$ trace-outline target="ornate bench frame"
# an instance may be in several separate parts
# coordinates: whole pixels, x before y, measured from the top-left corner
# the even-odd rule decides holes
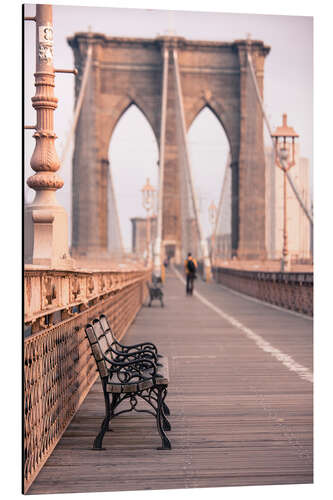
[[[147,285],[149,292],[149,301],[148,306],[151,307],[151,304],[154,299],[160,300],[161,306],[162,307],[164,307],[163,298],[163,292],[161,288],[162,286],[162,282],[161,278],[157,278],[153,276],[151,285],[147,280]]]
[[[103,450],[102,444],[104,436],[109,427],[110,420],[118,415],[132,411],[148,413],[156,417],[157,429],[162,441],[162,446],[156,449],[171,449],[171,444],[164,431],[170,431],[171,427],[166,415],[170,414],[169,409],[165,402],[168,387],[167,364],[166,358],[159,356],[164,364],[157,362],[158,355],[156,346],[151,343],[136,344],[132,346],[126,346],[113,340],[112,330],[104,331],[100,319],[95,319],[92,324],[87,324],[85,329],[101,380],[104,395],[105,409],[105,416],[102,422],[100,431],[93,442],[93,450]],[[151,409],[138,409],[137,405],[140,398],[149,405]],[[121,410],[116,412],[117,407],[125,401],[129,401],[129,408]],[[109,322],[102,320],[105,326]]]

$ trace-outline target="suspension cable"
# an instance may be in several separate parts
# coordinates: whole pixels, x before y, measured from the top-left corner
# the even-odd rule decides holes
[[[192,173],[190,165],[188,148],[187,143],[185,117],[183,105],[182,93],[180,79],[180,75],[179,71],[177,50],[175,48],[173,51],[174,65],[175,69],[176,85],[177,94],[180,113],[182,134],[183,136],[183,141],[185,156],[185,162],[187,169],[191,193],[192,202],[193,206],[193,211],[195,216],[200,242],[201,242],[203,238],[203,234],[199,217],[198,203],[195,191]]]
[[[161,120],[160,141],[159,173],[158,207],[157,226],[157,239],[160,245],[162,240],[163,206],[163,194],[164,174],[165,152],[165,134],[166,124],[167,102],[168,73],[169,51],[165,46],[163,53],[163,75],[162,98]],[[161,264],[159,261],[159,267]]]
[[[274,141],[272,137],[272,130],[269,121],[265,112],[264,107],[263,101],[261,97],[257,81],[254,69],[251,55],[248,50],[247,55],[247,61],[249,66],[252,79],[255,87],[257,99],[258,99],[264,119],[266,125],[273,144],[273,148],[275,148]],[[292,179],[288,170],[286,173],[288,181],[299,203],[310,223],[313,227],[313,219],[310,213],[306,207]]]
[[[68,150],[72,140],[72,138],[75,132],[82,105],[88,80],[89,72],[91,66],[92,56],[92,45],[88,45],[87,56],[84,70],[83,74],[82,83],[74,114],[73,121],[69,134],[67,135],[67,139],[63,150],[61,156],[61,163],[64,163]]]
[[[123,238],[121,229],[118,209],[117,202],[114,189],[113,177],[112,175],[110,166],[108,166],[108,175],[109,191],[111,196],[112,208],[112,212],[113,222],[114,220],[116,225],[117,239],[117,243],[119,244],[120,250],[121,255],[123,256],[125,252],[124,249]],[[111,254],[112,252],[112,247],[111,249]]]
[[[218,226],[218,225],[222,211],[222,206],[224,201],[225,195],[227,188],[227,184],[229,179],[230,173],[230,162],[231,164],[230,155],[230,151],[228,157],[226,164],[225,169],[222,186],[217,210],[216,215],[213,231],[214,238],[215,237],[216,237]]]

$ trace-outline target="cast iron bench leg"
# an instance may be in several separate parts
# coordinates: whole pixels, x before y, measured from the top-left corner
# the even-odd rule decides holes
[[[105,417],[101,425],[101,429],[99,433],[96,437],[93,444],[93,449],[96,450],[103,450],[102,445],[103,438],[106,431],[108,430],[109,424],[111,417],[111,408],[109,396],[104,387],[104,383],[103,381],[103,386],[105,405]]]
[[[166,417],[164,411],[163,412],[163,407],[162,405],[161,413],[163,426],[163,430],[166,431],[171,431],[171,427],[170,423]]]
[[[112,394],[112,399],[111,406],[110,411],[111,409],[111,420],[114,415],[114,411],[118,404],[120,397],[120,395],[118,394]],[[111,430],[110,425],[109,423],[108,431],[112,431],[112,428]]]
[[[165,402],[163,402],[163,411],[165,415],[170,415],[170,411],[169,408]]]
[[[160,449],[171,449],[171,445],[163,429],[164,425],[162,427],[162,422],[165,423],[165,420],[170,425],[166,418],[163,414],[162,406],[167,393],[167,391],[166,386],[161,385],[157,387],[157,399],[158,403],[156,421],[157,419],[157,428],[162,440],[162,446],[157,448]]]

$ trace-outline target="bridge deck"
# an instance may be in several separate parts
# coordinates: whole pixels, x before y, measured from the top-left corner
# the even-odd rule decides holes
[[[229,315],[229,319],[214,311],[196,297],[185,297],[183,283],[169,270],[165,287],[165,309],[160,308],[158,302],[154,302],[152,309],[144,306],[124,340],[130,341],[153,340],[169,358],[170,385],[167,401],[172,413],[170,420],[173,429],[168,434],[173,447],[171,451],[157,451],[160,441],[153,418],[148,415],[131,413],[115,419],[112,426],[114,431],[104,437],[105,452],[91,451],[92,442],[99,428],[104,410],[104,406],[100,383],[96,383],[56,448],[30,489],[28,494],[34,494],[223,486],[312,483],[312,383],[300,376],[301,371],[292,371],[294,366],[312,369],[312,324],[310,320],[245,299],[215,284],[196,283],[197,290],[209,301]],[[248,331],[265,338],[266,342],[261,348]],[[267,342],[278,350],[275,358],[267,350]],[[283,365],[284,357],[281,352],[292,357]],[[232,324],[231,316],[240,322]]]

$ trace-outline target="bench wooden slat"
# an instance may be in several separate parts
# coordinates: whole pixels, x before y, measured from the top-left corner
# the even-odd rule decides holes
[[[164,357],[160,359],[163,363],[163,367],[158,367],[158,375],[161,375],[161,377],[156,377],[154,380],[152,379],[141,382],[135,382],[127,384],[112,383],[112,378],[110,383],[107,383],[106,388],[107,392],[112,393],[132,392],[141,391],[152,387],[155,385],[168,385],[169,382],[168,377],[169,372],[168,367],[168,359]],[[149,376],[149,372],[143,372],[144,375]]]

